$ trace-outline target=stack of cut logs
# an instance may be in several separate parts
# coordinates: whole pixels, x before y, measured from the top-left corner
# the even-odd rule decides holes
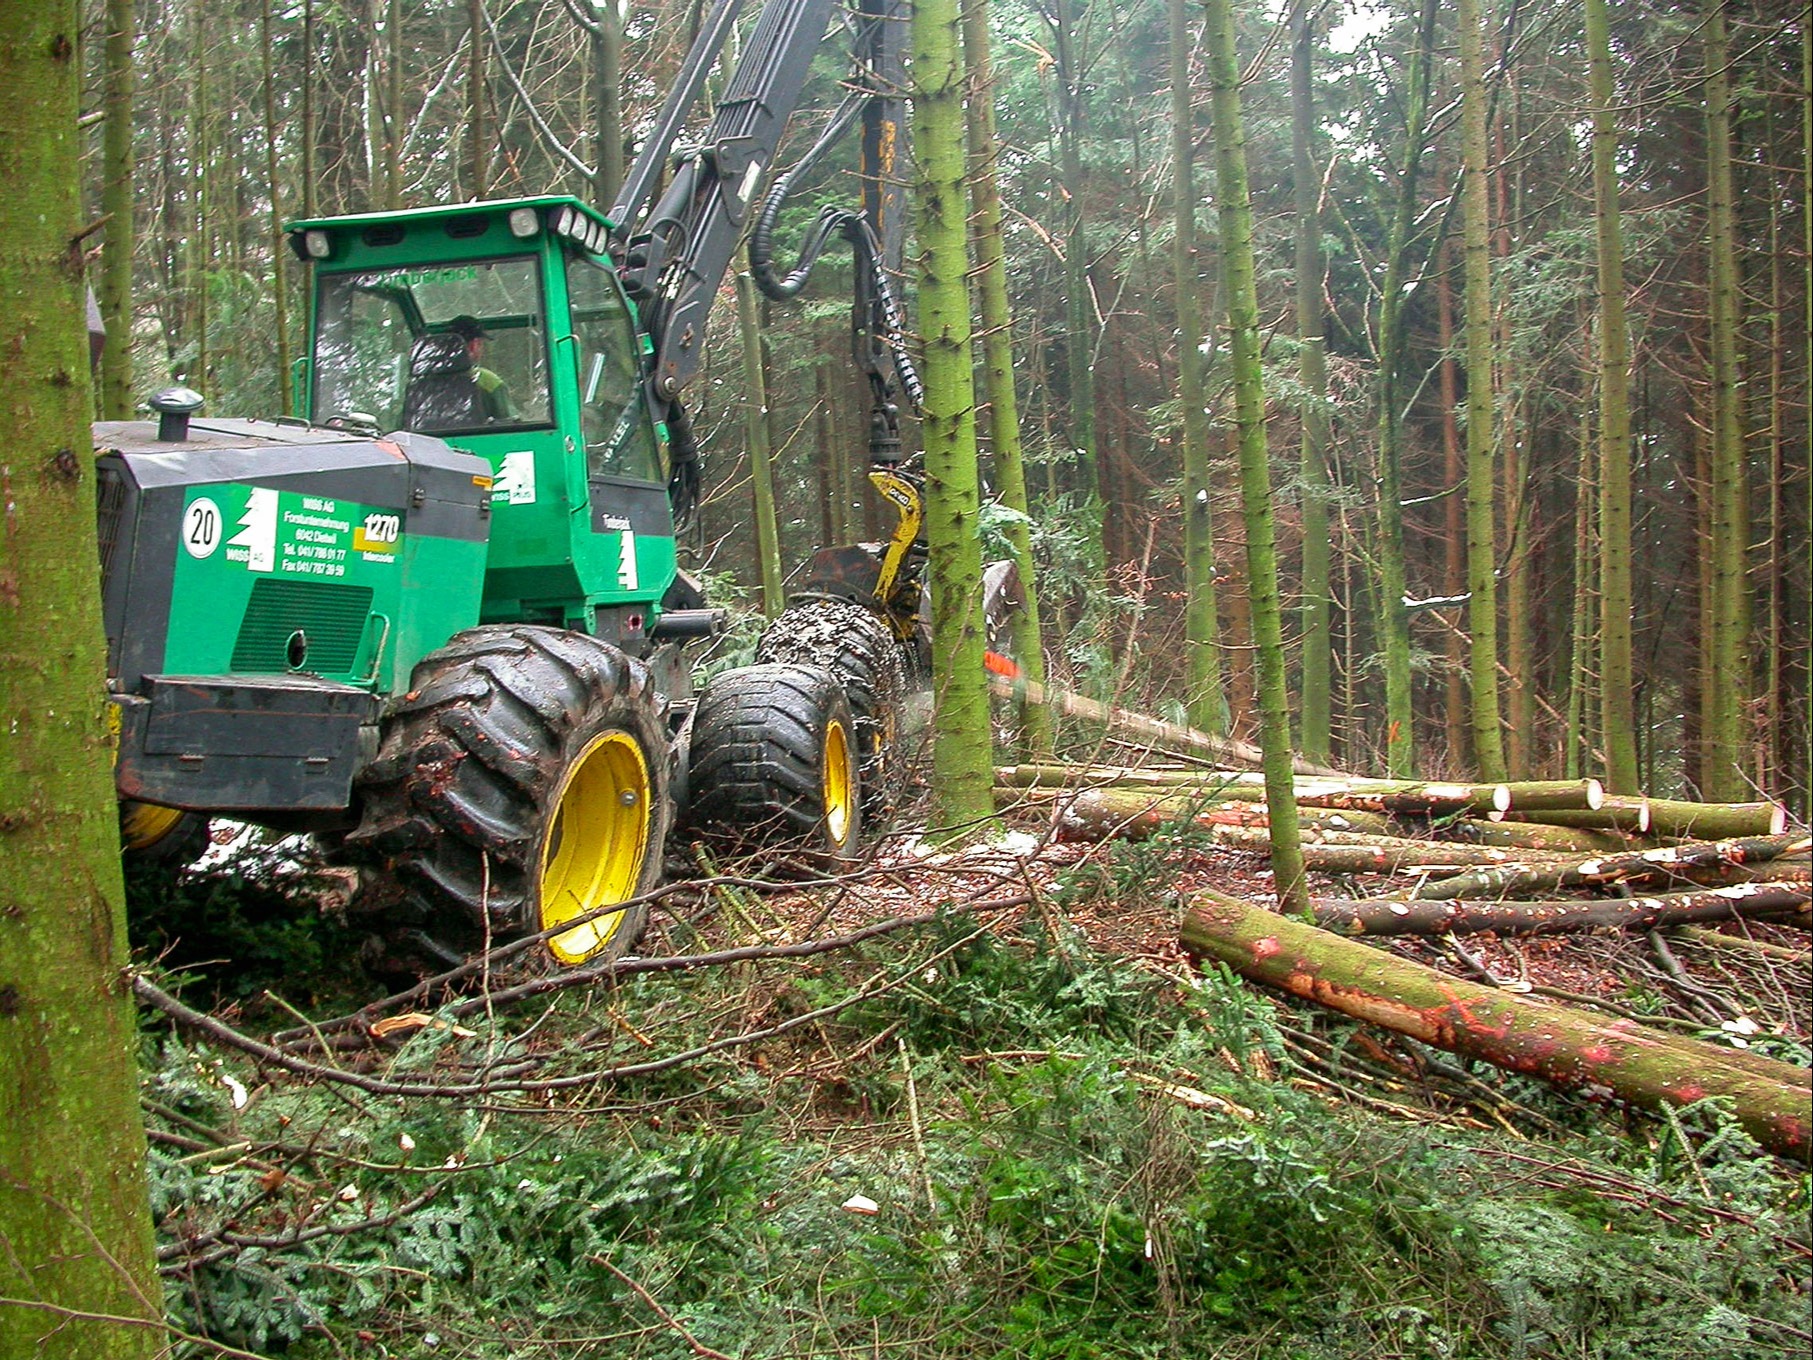
[[[1718,804],[1608,796],[1596,779],[1477,785],[1298,775],[1295,787],[1306,867],[1322,875],[1389,875],[1392,889],[1359,897],[1318,897],[1312,925],[1212,891],[1197,894],[1184,917],[1182,942],[1194,955],[1219,959],[1250,977],[1459,1053],[1650,1107],[1723,1095],[1758,1142],[1784,1155],[1813,1160],[1813,1080],[1805,1069],[1451,977],[1343,936],[1521,934],[1604,927],[1638,930],[1747,917],[1772,917],[1807,926],[1810,889],[1808,834],[1789,830],[1784,809],[1773,803]],[[1263,778],[1252,772],[1023,764],[996,772],[1000,806],[1049,805],[1056,813],[1060,835],[1079,840],[1145,836],[1163,825],[1188,826],[1217,845],[1266,854],[1269,837]]]

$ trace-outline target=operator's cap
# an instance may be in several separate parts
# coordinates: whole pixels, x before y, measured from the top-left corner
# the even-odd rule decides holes
[[[447,331],[468,341],[488,338],[488,334],[479,320],[470,314],[463,314],[453,318],[448,324]]]

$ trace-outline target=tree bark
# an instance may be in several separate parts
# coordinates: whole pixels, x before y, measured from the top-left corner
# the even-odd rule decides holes
[[[1210,471],[1209,368],[1196,227],[1195,122],[1187,0],[1169,0],[1174,220],[1172,251],[1178,337],[1182,512],[1184,529],[1186,686],[1185,706],[1192,728],[1223,737],[1231,730],[1224,682],[1215,565],[1216,542]]]
[[[121,1360],[162,1354],[162,1291],[155,1264],[138,1101],[137,1032],[125,974],[127,940],[106,713],[103,637],[95,581],[97,555],[88,349],[79,238],[77,6],[68,0],[0,0],[0,64],[10,99],[5,195],[0,195],[0,295],[4,296],[8,449],[0,459],[6,513],[0,517],[0,694],[10,720],[0,735],[0,1084],[6,1103],[0,1145],[0,1354],[47,1360]]]
[[[966,131],[983,347],[982,369],[985,379],[993,463],[1003,505],[1021,517],[1008,523],[1005,532],[1020,579],[1022,605],[1011,618],[1016,663],[1027,680],[1043,686],[1046,676],[1030,525],[1031,508],[1027,492],[1012,348],[1013,330],[1002,230],[1002,208],[996,166],[998,152],[987,4],[973,0],[962,11],[964,55],[973,88],[966,107]],[[1053,738],[1049,712],[1042,703],[1024,702],[1019,711],[1021,741],[1029,756],[1050,752]]]
[[[1804,1070],[1747,1055],[1741,1063],[1712,1045],[1654,1035],[1630,1021],[1605,1022],[1596,1016],[1463,981],[1220,894],[1201,893],[1194,899],[1182,925],[1182,942],[1194,954],[1220,960],[1246,977],[1441,1048],[1592,1095],[1608,1093],[1623,1101],[1650,1108],[1688,1105],[1713,1096],[1730,1100],[1739,1123],[1767,1150],[1803,1161],[1813,1160],[1813,1125]]]
[[[933,790],[939,824],[947,833],[967,835],[993,822],[991,739],[978,531],[979,501],[967,243],[962,58],[957,0],[920,0],[912,12],[913,74],[912,132],[917,172],[920,328],[925,340],[925,515],[932,599],[933,649]]]
[[[1594,210],[1597,262],[1599,364],[1600,620],[1600,709],[1608,788],[1615,793],[1630,794],[1639,791],[1633,694],[1631,536],[1631,464],[1629,399],[1630,358],[1623,269],[1623,242],[1616,168],[1617,137],[1606,0],[1585,0],[1584,13],[1592,101]]]
[[[135,234],[133,127],[134,72],[133,51],[136,32],[133,0],[108,0],[106,11],[104,104],[102,213],[107,223],[102,249],[102,269],[98,300],[106,332],[102,353],[100,415],[109,421],[130,419],[134,404],[132,364],[132,287]]]
[[[1478,0],[1457,0],[1456,12],[1461,58],[1461,105],[1463,173],[1462,201],[1467,381],[1467,506],[1468,614],[1474,750],[1478,769],[1484,779],[1501,780],[1507,776],[1499,706],[1497,594],[1494,513],[1494,416],[1491,317],[1490,249],[1487,192],[1487,98]]]
[[[1327,383],[1323,319],[1323,275],[1318,181],[1313,156],[1316,111],[1313,84],[1314,20],[1307,0],[1297,0],[1292,11],[1291,103],[1295,224],[1296,312],[1300,349],[1300,380],[1303,386],[1301,472],[1302,539],[1301,574],[1300,746],[1306,759],[1326,763],[1331,743],[1331,629]]]
[[[759,309],[754,281],[746,272],[739,272],[734,281],[744,369],[745,437],[750,467],[756,547],[764,618],[773,619],[784,609],[785,599],[773,481],[765,357],[759,323]]]
[[[1232,0],[1208,0],[1206,36],[1216,158],[1222,259],[1237,416],[1246,555],[1258,676],[1258,695],[1273,870],[1281,905],[1292,910],[1307,909],[1309,898],[1299,844],[1296,803],[1292,788],[1293,765],[1267,442],[1250,203]]]
[[[1734,801],[1748,792],[1745,717],[1751,690],[1749,659],[1750,599],[1747,571],[1748,515],[1738,327],[1741,301],[1736,252],[1730,122],[1731,97],[1724,0],[1707,0],[1703,27],[1706,71],[1708,289],[1710,308],[1709,356],[1712,398],[1709,540],[1710,586],[1706,683],[1702,727],[1702,794],[1710,801]]]

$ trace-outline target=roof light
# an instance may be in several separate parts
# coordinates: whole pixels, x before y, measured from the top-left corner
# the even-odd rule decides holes
[[[330,233],[321,229],[312,229],[304,232],[304,243],[307,254],[311,259],[322,260],[328,259],[332,253],[332,239]]]
[[[510,211],[508,218],[509,230],[514,237],[521,239],[532,238],[539,230],[539,219],[535,208],[520,207]]]

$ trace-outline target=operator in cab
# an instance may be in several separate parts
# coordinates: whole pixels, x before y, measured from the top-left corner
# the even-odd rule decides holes
[[[487,416],[491,421],[499,423],[513,421],[515,417],[507,385],[497,373],[483,366],[483,355],[488,336],[477,317],[467,314],[454,317],[448,326],[449,333],[458,336],[464,341],[471,364],[470,373]]]
[[[469,313],[453,317],[444,330],[427,333],[416,340],[410,355],[408,390],[403,405],[401,427],[428,433],[477,430],[489,425],[512,423],[517,419],[505,380],[481,363],[488,336],[481,322]]]

